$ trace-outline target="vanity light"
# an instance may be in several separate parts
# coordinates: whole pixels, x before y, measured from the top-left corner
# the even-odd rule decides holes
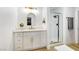
[[[39,12],[36,8],[30,7],[27,7],[23,8],[23,11],[28,14],[31,13],[37,16],[39,13]]]

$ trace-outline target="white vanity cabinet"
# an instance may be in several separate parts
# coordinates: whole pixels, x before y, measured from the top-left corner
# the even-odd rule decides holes
[[[31,50],[41,48],[46,46],[47,44],[47,38],[46,34],[47,36],[46,31],[25,31],[23,32],[13,32],[13,36],[14,44],[13,43],[14,47],[14,50]]]
[[[32,49],[32,42],[33,44],[32,33],[30,32],[24,32],[24,39],[22,39],[23,41],[23,50],[28,50]]]
[[[47,46],[47,32],[45,31],[41,31],[41,40],[40,38],[41,42],[41,47],[43,47]]]
[[[41,37],[41,36],[40,32],[24,32],[24,34],[23,45],[23,49],[26,50],[30,50],[39,48],[41,45],[40,46],[41,42],[40,44],[41,39],[40,41]]]
[[[37,49],[37,48],[41,47],[41,33],[39,32],[34,32],[33,37],[33,49]]]
[[[23,44],[22,38],[23,40],[23,33],[21,32],[15,32],[13,33],[13,37],[14,45],[13,43],[14,47],[14,50],[22,50],[23,49],[23,45],[22,42]]]

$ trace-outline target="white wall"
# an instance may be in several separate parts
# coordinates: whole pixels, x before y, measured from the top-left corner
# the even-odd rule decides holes
[[[0,50],[12,50],[12,32],[15,28],[17,20],[17,8],[5,7],[0,7]]]
[[[27,26],[27,12],[26,14],[27,10],[26,12],[22,9],[25,9],[23,7],[19,7],[18,10],[18,21],[24,21],[22,22],[26,23],[26,28]],[[37,7],[37,9],[39,12],[40,13],[37,15],[35,20],[32,21],[37,25],[34,26],[38,26],[41,27],[42,25],[41,26],[42,22],[42,7]]]
[[[63,7],[50,7],[51,14],[52,13],[63,13]]]
[[[78,34],[79,30],[78,32],[79,28],[78,25],[79,27],[79,22],[78,24],[79,20],[79,17],[78,19],[79,15],[78,12],[79,14],[79,8],[77,6],[75,13],[75,42],[78,43],[79,43]]]
[[[48,29],[47,28],[47,14],[48,10],[47,12],[47,7],[43,7],[42,10],[42,21],[45,20],[44,28]]]
[[[74,21],[73,22],[75,22],[75,8],[71,7],[66,7],[64,8],[63,21],[63,35],[64,43],[67,44],[74,43],[75,41],[75,29],[71,30],[68,30],[68,24],[66,16],[67,17],[74,17]],[[74,24],[75,23],[73,23],[73,24]]]

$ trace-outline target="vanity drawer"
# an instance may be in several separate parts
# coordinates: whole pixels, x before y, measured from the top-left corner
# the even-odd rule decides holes
[[[23,36],[15,36],[14,41],[15,39],[14,45],[15,43],[15,50],[22,50],[22,46]]]
[[[22,43],[21,42],[17,42],[16,44],[15,42],[15,50],[22,50]]]
[[[22,39],[23,41],[22,37],[16,37],[15,40],[15,45],[21,44],[22,46]]]
[[[20,40],[16,40],[15,43],[15,45],[20,44],[22,44],[22,41]]]
[[[19,36],[21,37],[15,37],[15,42],[22,41],[23,39],[23,37]]]
[[[21,36],[22,38],[23,34],[22,32],[18,32],[13,34],[15,35],[13,36],[17,37]]]
[[[23,50],[22,47],[23,46],[21,46],[17,46],[16,45],[15,50],[20,50],[18,51]]]

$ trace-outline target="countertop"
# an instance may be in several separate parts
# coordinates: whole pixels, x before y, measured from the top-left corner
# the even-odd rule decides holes
[[[47,31],[47,29],[17,29],[12,32],[27,32],[38,31]]]

